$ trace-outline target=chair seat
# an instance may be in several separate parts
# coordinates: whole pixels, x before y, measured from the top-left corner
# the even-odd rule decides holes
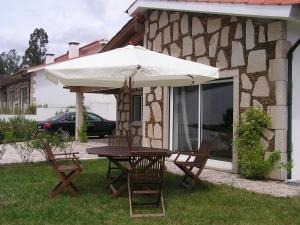
[[[68,165],[59,165],[58,167],[58,171],[62,172],[69,171],[74,171],[80,168],[81,167],[76,166],[78,165],[73,165],[72,164]]]
[[[174,162],[176,165],[180,166],[195,167],[199,167],[202,165],[197,164],[199,163],[191,162]]]

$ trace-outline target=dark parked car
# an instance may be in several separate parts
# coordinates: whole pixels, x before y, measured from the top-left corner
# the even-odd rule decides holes
[[[62,135],[67,136],[74,136],[75,134],[75,119],[76,117],[75,112],[66,112],[68,113],[63,113],[53,117],[45,121],[40,122],[38,123],[38,127],[40,131],[55,132],[61,132]],[[114,134],[116,127],[116,122],[107,120],[93,113],[88,112],[87,114],[88,126],[87,132],[88,136],[97,136],[102,137],[106,135]]]

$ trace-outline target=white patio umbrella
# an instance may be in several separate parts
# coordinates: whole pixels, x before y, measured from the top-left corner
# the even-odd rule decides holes
[[[140,46],[136,46],[128,45],[128,46],[101,53],[74,59],[51,65],[44,67],[45,77],[55,83],[60,83],[66,86],[81,86],[92,87],[115,88],[120,88],[127,82],[130,90],[129,94],[131,94],[131,88],[143,87],[170,86],[174,87],[179,86],[186,86],[200,84],[210,80],[219,78],[219,69],[213,67],[190,61],[185,60],[148,50]],[[129,128],[129,146],[131,149],[131,130]],[[130,97],[130,118],[129,123],[131,128],[131,96]]]

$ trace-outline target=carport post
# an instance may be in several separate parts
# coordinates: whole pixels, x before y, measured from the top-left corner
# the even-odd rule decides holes
[[[83,123],[83,93],[79,92],[76,92],[76,120],[75,133],[75,137],[76,141],[79,141],[79,131]]]

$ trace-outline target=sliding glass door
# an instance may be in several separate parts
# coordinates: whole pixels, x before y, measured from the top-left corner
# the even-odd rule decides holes
[[[178,87],[172,89],[171,94],[171,129],[170,136],[172,150],[197,150],[202,139],[207,139],[213,141],[213,149],[211,154],[211,158],[224,161],[232,161],[232,139],[233,133],[232,129],[233,117],[233,84],[232,80],[220,80],[220,81],[204,84],[200,86]]]
[[[202,85],[202,105],[201,109],[202,117],[202,138],[205,139],[210,140],[214,143],[213,146],[213,150],[211,153],[211,158],[224,161],[232,161],[232,148],[233,126],[232,128],[233,120],[233,86],[232,82],[223,82],[219,83],[214,83]]]

